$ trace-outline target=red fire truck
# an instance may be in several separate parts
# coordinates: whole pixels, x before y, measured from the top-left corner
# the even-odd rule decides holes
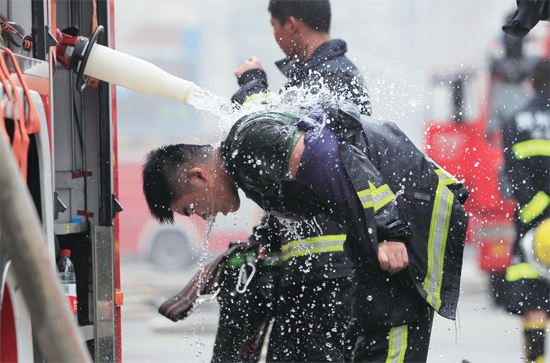
[[[85,342],[92,360],[121,361],[121,317],[122,293],[120,289],[118,225],[117,213],[122,209],[118,203],[116,101],[115,86],[104,82],[93,82],[81,73],[67,70],[68,60],[81,62],[85,59],[72,59],[70,51],[79,46],[90,48],[95,42],[114,49],[113,0],[3,0],[0,4],[2,34],[0,48],[1,81],[0,86],[2,138],[8,141],[39,218],[43,237],[37,246],[46,248],[49,266],[54,266],[59,249],[69,249],[76,270],[78,338]],[[43,331],[42,319],[48,316],[47,301],[34,301],[24,294],[25,286],[42,277],[39,273],[24,280],[16,272],[19,268],[15,254],[4,249],[10,237],[5,224],[12,211],[7,212],[2,208],[2,218],[0,262],[2,277],[0,288],[0,362],[52,361],[39,337],[56,335],[56,331]],[[33,315],[31,305],[44,304],[44,314]],[[64,39],[66,45],[73,39],[73,45],[60,49]],[[1,171],[6,175],[5,164]]]
[[[464,181],[471,194],[464,207],[471,216],[467,239],[467,243],[472,243],[479,247],[478,262],[480,269],[491,276],[491,296],[498,305],[504,276],[511,259],[511,249],[515,236],[513,221],[515,206],[501,172],[503,161],[501,122],[526,102],[532,92],[527,79],[536,60],[541,57],[548,57],[550,50],[550,24],[540,24],[526,38],[517,38],[502,34],[502,41],[497,41],[487,69],[481,72],[462,67],[454,71],[439,72],[433,76],[430,91],[430,113],[426,121],[425,143],[426,153],[445,169]]]

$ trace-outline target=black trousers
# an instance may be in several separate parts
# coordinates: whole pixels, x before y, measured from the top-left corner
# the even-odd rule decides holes
[[[284,288],[281,296],[277,304],[277,312],[269,340],[267,362],[318,362],[343,361],[345,332],[351,317],[351,300],[353,284],[347,277],[338,279],[323,280],[292,287]]]
[[[392,275],[377,268],[363,268],[360,275],[355,270],[355,287],[352,306],[353,318],[351,327],[347,333],[347,337],[354,347],[351,357],[346,356],[346,360],[357,362],[426,362],[433,321],[434,311],[420,295],[414,291],[410,291],[397,274]]]
[[[432,326],[433,322],[434,310],[426,304],[424,311],[425,314],[416,321],[392,327],[381,328],[368,332],[362,332],[358,335],[352,357],[353,362],[426,362],[427,358]]]

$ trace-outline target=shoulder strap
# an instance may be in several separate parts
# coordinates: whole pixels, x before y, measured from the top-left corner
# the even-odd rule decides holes
[[[208,264],[203,270],[199,270],[181,292],[166,301],[159,307],[158,312],[174,322],[181,320],[188,316],[198,297],[205,294],[212,294],[219,287],[221,275],[225,266],[226,258],[236,249],[242,245],[236,244],[228,249],[225,253],[221,254]]]

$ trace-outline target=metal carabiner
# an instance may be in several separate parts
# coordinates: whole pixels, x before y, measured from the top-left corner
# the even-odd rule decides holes
[[[256,269],[255,265],[245,262],[241,267],[239,273],[238,279],[236,287],[236,291],[241,294],[245,293],[254,275],[255,275]],[[247,276],[246,266],[251,266],[251,272],[249,276]],[[246,280],[243,285],[243,275],[244,275]]]

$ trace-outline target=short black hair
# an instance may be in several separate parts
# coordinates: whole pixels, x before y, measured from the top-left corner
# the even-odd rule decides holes
[[[292,16],[301,20],[309,26],[317,30],[329,33],[331,18],[331,9],[329,0],[270,0],[268,9],[272,16],[278,20],[283,26],[291,15]]]
[[[537,93],[546,93],[550,92],[550,62],[548,58],[546,58],[538,61],[535,66],[533,72],[533,87]]]
[[[154,218],[161,223],[174,223],[174,214],[170,207],[172,203],[183,195],[191,192],[192,188],[188,183],[186,170],[196,165],[198,160],[204,163],[210,155],[213,148],[211,145],[199,145],[177,144],[164,146],[149,152],[146,157],[146,161],[143,167],[142,175],[143,181],[143,191],[150,211]]]

